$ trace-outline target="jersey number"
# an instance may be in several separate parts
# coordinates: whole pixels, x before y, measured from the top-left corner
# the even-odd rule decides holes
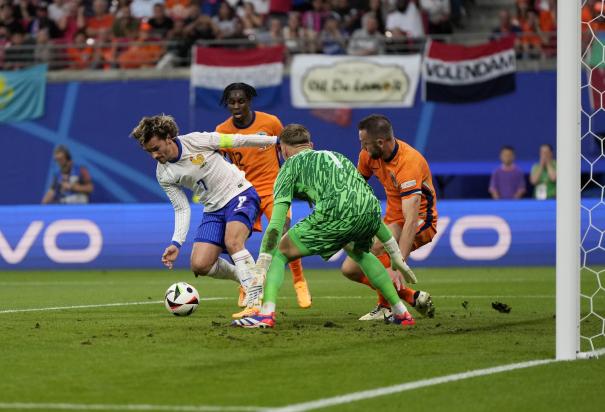
[[[246,201],[247,200],[247,196],[239,196],[238,199],[239,201],[237,207],[236,206],[235,210],[241,209]]]

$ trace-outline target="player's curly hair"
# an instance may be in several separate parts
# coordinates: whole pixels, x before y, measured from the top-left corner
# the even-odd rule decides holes
[[[137,126],[131,131],[131,136],[137,140],[142,146],[155,136],[162,140],[171,139],[178,136],[179,130],[177,125],[173,117],[169,115],[163,114],[149,117],[143,117]]]
[[[243,92],[248,100],[250,101],[257,96],[257,92],[256,92],[255,88],[245,83],[231,83],[224,89],[223,94],[220,101],[220,105],[225,106],[226,108],[228,101],[230,92],[237,90],[239,90]]]
[[[288,124],[282,131],[279,136],[281,143],[283,143],[291,146],[295,146],[303,144],[307,144],[311,142],[311,136],[309,131],[303,125],[297,124]]]
[[[365,130],[369,138],[376,138],[389,139],[393,137],[393,131],[392,124],[386,116],[378,114],[373,114],[366,117],[359,122],[358,126],[358,130]]]

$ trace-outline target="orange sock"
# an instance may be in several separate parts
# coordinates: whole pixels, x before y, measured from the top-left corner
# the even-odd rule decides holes
[[[302,263],[302,259],[299,258],[289,263],[289,267],[292,274],[294,284],[295,283],[305,280],[303,270]]]
[[[375,290],[377,289],[371,284],[371,283],[368,278],[365,274],[361,274],[363,275],[358,279],[358,282],[366,285]],[[388,302],[382,295],[379,291],[377,291],[378,299],[378,304],[385,307],[390,307],[390,305]]]
[[[383,265],[387,269],[391,267],[391,263],[389,255],[386,252],[376,257],[378,258],[378,259]]]
[[[416,290],[413,289],[408,287],[403,286],[402,288],[398,290],[398,293],[399,297],[407,303],[413,306],[414,304],[414,295],[416,291]]]

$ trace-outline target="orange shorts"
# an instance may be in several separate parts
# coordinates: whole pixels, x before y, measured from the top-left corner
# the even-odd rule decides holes
[[[274,203],[274,198],[272,193],[271,195],[261,196],[260,208],[260,212],[255,223],[253,227],[253,231],[262,232],[263,227],[262,226],[262,218],[263,214],[270,222],[272,215]],[[287,215],[291,220],[291,209],[289,209]]]
[[[433,225],[427,228],[420,232],[417,232],[413,243],[411,251],[413,251],[421,247],[426,244],[430,243],[436,234],[436,228],[434,223]],[[390,259],[389,255],[385,252],[377,256],[385,268],[389,268],[391,266]],[[401,222],[400,224],[402,227],[403,225]]]

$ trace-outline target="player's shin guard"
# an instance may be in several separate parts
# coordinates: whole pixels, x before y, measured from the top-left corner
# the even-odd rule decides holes
[[[261,310],[261,314],[268,315],[275,311],[275,305],[278,293],[283,283],[285,270],[285,266],[288,262],[288,260],[278,249],[274,254],[268,271],[266,276],[264,292],[263,303]]]

